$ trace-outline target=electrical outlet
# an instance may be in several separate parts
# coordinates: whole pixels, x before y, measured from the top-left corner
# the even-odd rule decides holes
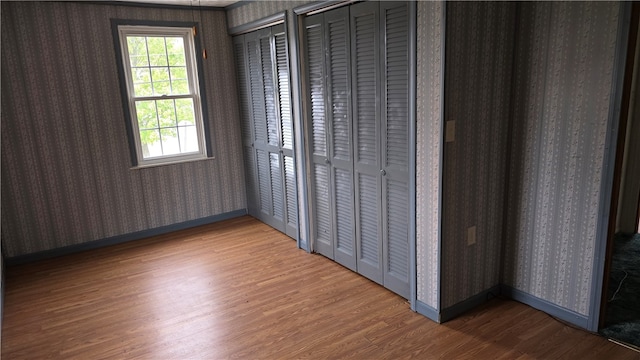
[[[467,242],[468,246],[474,245],[476,242],[476,226],[472,226],[467,229]]]

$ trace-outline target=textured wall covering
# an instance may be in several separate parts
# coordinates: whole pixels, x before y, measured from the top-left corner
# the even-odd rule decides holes
[[[287,12],[287,28],[289,43],[290,59],[292,59],[291,49],[295,39],[294,34],[294,14],[293,9],[311,1],[299,1],[260,1],[250,2],[242,6],[231,9],[226,12],[228,27],[231,28],[246,24],[285,11]],[[302,126],[302,121],[298,117],[300,103],[294,100],[300,98],[297,87],[298,75],[294,68],[294,63],[290,60],[289,64],[291,69],[291,84],[294,84],[291,89],[291,94],[293,101],[292,114],[293,112],[294,138],[296,146],[296,158],[301,160],[304,156],[303,149],[298,145],[302,143],[299,130]],[[297,168],[298,212],[298,228],[300,235],[300,244],[304,249],[308,246],[306,238],[307,226],[305,222],[305,215],[307,212],[306,204],[303,203],[304,195],[304,172],[302,166],[302,161],[296,161]]]
[[[442,287],[441,308],[448,307],[499,284],[500,256],[503,225],[504,190],[506,186],[506,149],[508,134],[512,65],[513,41],[516,7],[514,3],[450,2],[447,6],[445,84],[445,121],[455,121],[455,141],[445,143],[443,170]],[[467,227],[476,226],[476,244],[467,246]]]
[[[110,20],[110,18],[176,21],[192,21],[192,11],[76,3],[2,2],[2,245],[10,257],[187,221],[246,208],[242,168],[235,165],[242,162],[231,38],[226,36],[225,12],[205,11],[202,27],[210,57],[204,61],[204,74],[215,159],[143,169],[131,169]]]
[[[418,2],[417,7],[417,72],[416,133],[416,234],[417,276],[417,299],[433,308],[438,310],[439,286],[439,278],[440,200],[441,175],[440,166],[442,151],[442,108],[443,62],[444,2]]]
[[[293,9],[313,1],[307,0],[293,0],[289,1],[277,0],[272,1],[258,1],[250,2],[245,5],[231,9],[227,11],[227,20],[229,28],[231,28],[264,18],[271,15],[285,11],[287,11],[290,22],[289,30],[293,29]]]
[[[522,3],[517,33],[516,68],[509,182],[507,226],[505,246],[504,283],[529,294],[584,315],[588,313],[596,233],[606,137],[620,5],[614,2],[554,3]]]

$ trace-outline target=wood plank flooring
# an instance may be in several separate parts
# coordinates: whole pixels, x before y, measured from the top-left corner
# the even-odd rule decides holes
[[[410,358],[537,359],[640,359],[639,354],[612,343],[601,337],[567,326],[536,310],[513,301],[497,299],[448,323],[439,325],[411,311],[406,300],[325,258],[298,250],[293,240],[247,216],[189,230],[7,269],[2,345],[3,359],[272,359],[321,358],[396,359]]]

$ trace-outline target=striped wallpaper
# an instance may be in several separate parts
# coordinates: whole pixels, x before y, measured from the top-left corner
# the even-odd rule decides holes
[[[440,255],[440,217],[441,167],[440,163],[443,147],[442,119],[443,101],[442,87],[443,83],[443,38],[445,22],[444,15],[444,2],[418,2],[417,7],[417,64],[416,141],[416,232],[417,300],[435,309],[439,309],[440,281],[439,259]]]
[[[442,308],[446,308],[499,284],[503,219],[504,193],[507,179],[506,166],[514,30],[516,7],[514,3],[500,2],[451,2],[447,4],[445,86],[445,121],[455,121],[455,140],[444,144],[442,236]],[[476,226],[476,244],[467,245],[467,228]]]
[[[215,159],[141,169],[131,169],[110,18],[177,21],[199,20],[201,14],[183,10],[73,2],[2,2],[2,95],[1,154],[2,160],[2,245],[8,257],[32,253],[211,216],[245,208],[246,204],[242,167],[235,166],[242,161],[231,38],[226,35],[225,13],[221,11],[204,11],[201,27],[210,57],[203,62],[210,122]]]
[[[588,315],[599,208],[602,184],[607,124],[611,103],[613,74],[620,6],[617,2],[534,2],[522,4],[518,23],[514,89],[513,124],[510,152],[507,223],[505,237],[504,284],[582,315]]]

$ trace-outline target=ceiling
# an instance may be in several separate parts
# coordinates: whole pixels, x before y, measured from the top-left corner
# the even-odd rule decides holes
[[[224,7],[237,2],[240,0],[118,0],[123,2],[144,3],[148,3],[166,5],[196,6],[217,7]]]

